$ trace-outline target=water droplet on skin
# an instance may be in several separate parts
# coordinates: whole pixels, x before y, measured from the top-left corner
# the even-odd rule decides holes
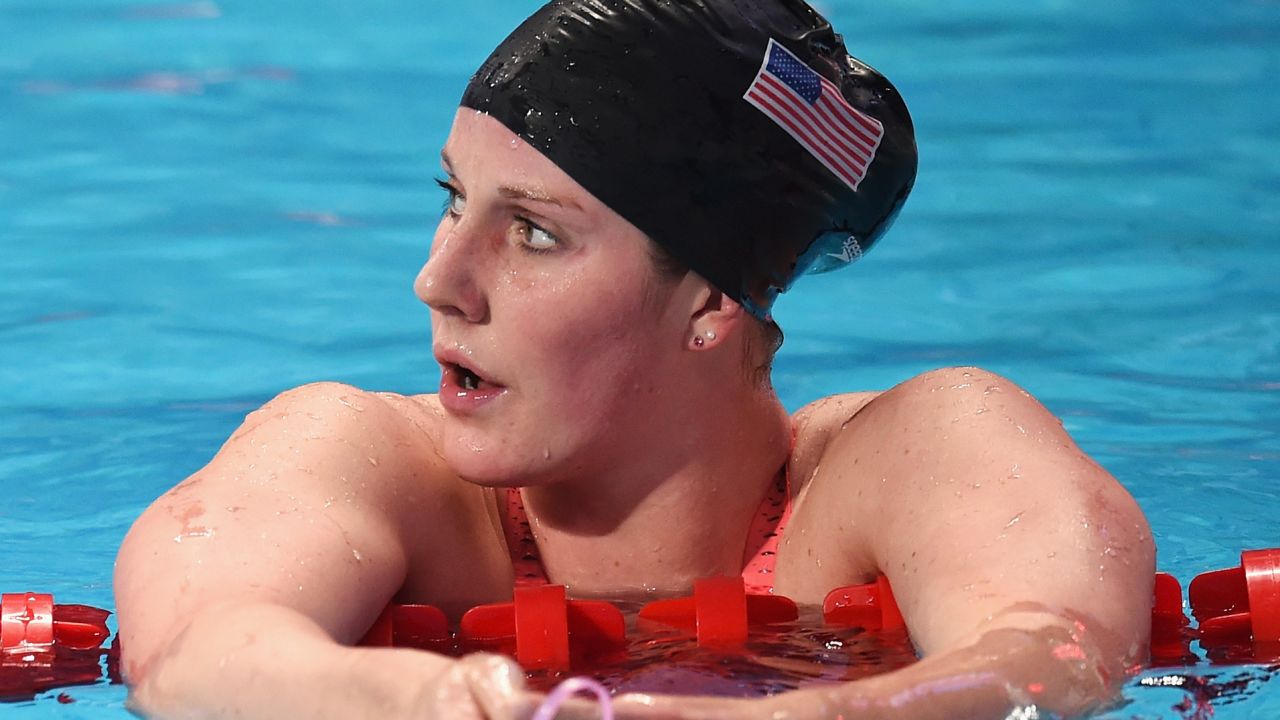
[[[551,456],[551,453],[549,448],[544,448],[543,451],[543,456],[544,460],[549,460]]]
[[[214,530],[204,527],[181,533],[173,538],[175,543],[180,544],[186,539],[195,538],[208,538],[214,536]]]
[[[350,401],[346,396],[341,396],[338,398],[338,402],[358,412],[363,412],[363,407]]]
[[[352,548],[352,554],[354,559],[358,563],[363,561],[363,557],[359,550]]]
[[[378,461],[376,458],[372,457],[368,457],[367,459],[370,465],[374,467],[378,467]]]

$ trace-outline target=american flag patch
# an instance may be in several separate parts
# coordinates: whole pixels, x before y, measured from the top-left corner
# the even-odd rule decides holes
[[[835,85],[808,66],[775,40],[770,39],[761,68],[743,97],[781,127],[811,154],[848,186],[856,191],[874,157],[883,135],[883,126],[879,121],[850,106]]]

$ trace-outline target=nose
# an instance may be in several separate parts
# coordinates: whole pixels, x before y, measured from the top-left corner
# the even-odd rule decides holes
[[[476,323],[485,322],[488,316],[487,299],[477,278],[479,259],[463,233],[463,225],[459,224],[447,229],[440,228],[427,261],[415,279],[414,290],[419,299],[435,311]]]

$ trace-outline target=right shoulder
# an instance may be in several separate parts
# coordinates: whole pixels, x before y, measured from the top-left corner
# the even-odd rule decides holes
[[[415,445],[425,442],[434,445],[438,437],[442,412],[435,395],[408,396],[387,392],[371,392],[340,382],[315,382],[284,391],[247,416],[242,424],[230,437],[224,447],[233,445],[261,431],[288,434],[294,429],[307,430],[294,438],[298,442],[339,438],[350,442],[364,436],[384,436],[389,433],[398,440],[415,440]]]
[[[283,392],[249,415],[207,465],[159,497],[135,522],[121,547],[114,575],[120,626],[134,678],[198,612],[230,600],[270,602],[300,611],[345,643],[357,640],[418,564],[431,563],[445,571],[456,563],[444,552],[426,554],[415,547],[425,542],[434,548],[464,548],[475,539],[462,536],[452,524],[430,521],[462,508],[459,514],[486,519],[485,495],[458,480],[435,451],[440,421],[430,399],[369,392],[339,383],[315,383]]]
[[[338,382],[315,382],[284,391],[247,416],[211,461],[210,469],[229,465],[237,476],[256,478],[258,483],[314,487],[306,489],[331,493],[340,490],[348,497],[355,493],[376,506],[398,508],[411,496],[444,490],[456,484],[456,476],[445,464],[438,449],[443,413],[434,395],[407,396],[388,392],[373,392]]]

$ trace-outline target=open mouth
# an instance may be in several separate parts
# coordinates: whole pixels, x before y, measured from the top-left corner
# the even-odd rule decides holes
[[[501,388],[502,386],[492,382],[467,366],[455,363],[448,363],[446,367],[451,374],[458,387],[465,391],[496,390]]]
[[[465,390],[478,390],[481,380],[478,375],[465,368],[459,368],[461,381],[460,384]]]
[[[466,367],[459,366],[458,371],[460,380],[459,385],[466,390],[478,390],[484,381],[481,377]]]

